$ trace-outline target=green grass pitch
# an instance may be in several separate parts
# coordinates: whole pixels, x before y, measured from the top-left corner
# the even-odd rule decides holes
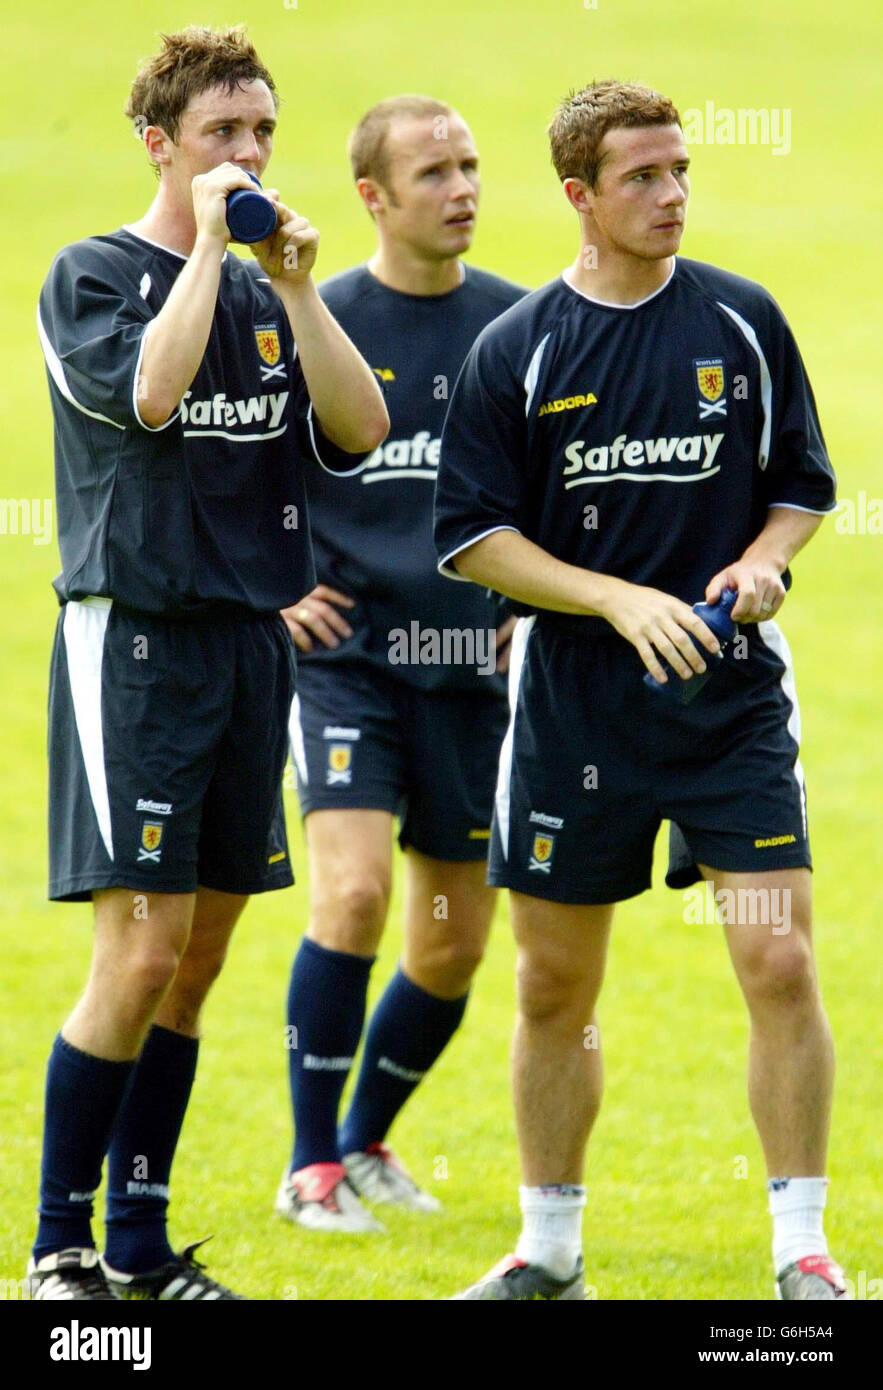
[[[686,107],[789,109],[792,147],[693,145],[693,203],[683,252],[763,281],[788,313],[807,363],[844,499],[883,496],[878,447],[883,433],[873,286],[878,277],[880,206],[869,157],[874,122],[871,0],[855,0],[848,19],[822,0],[749,0],[737,6],[642,0],[549,0],[450,0],[443,6],[384,0],[358,7],[342,0],[131,7],[91,0],[73,7],[49,0],[7,15],[3,225],[4,303],[0,341],[4,497],[41,498],[52,495],[51,421],[33,310],[50,258],[62,244],[139,217],[152,194],[152,176],[121,112],[138,57],[154,51],[156,32],[192,22],[246,22],[285,99],[271,174],[286,199],[320,226],[323,275],[366,257],[372,229],[350,186],[344,138],[367,105],[397,91],[431,91],[458,106],[473,126],[484,164],[483,212],[471,260],[534,287],[552,278],[574,254],[576,228],[549,164],[543,127],[566,89],[607,74],[650,81]],[[400,1120],[393,1138],[411,1167],[446,1203],[440,1217],[390,1215],[388,1235],[333,1239],[293,1228],[272,1215],[273,1194],[290,1145],[283,1007],[290,961],[307,916],[302,837],[291,798],[289,827],[300,883],[252,902],[207,1010],[199,1075],[173,1178],[172,1233],[179,1244],[215,1230],[211,1271],[256,1299],[438,1299],[450,1294],[510,1249],[517,1232],[517,1168],[506,1068],[513,1007],[513,956],[503,900],[463,1030]],[[772,1291],[762,1157],[744,1097],[747,1021],[718,930],[684,924],[681,896],[657,888],[620,909],[602,1007],[608,1090],[590,1153],[585,1240],[587,1278],[602,1299],[770,1298]],[[796,657],[814,843],[818,958],[840,1058],[830,1162],[829,1242],[850,1276],[880,1277],[879,1090],[879,723],[880,537],[838,532],[831,519],[797,566],[782,622]],[[3,623],[0,1046],[0,1278],[20,1278],[35,1224],[44,1057],[85,976],[90,942],[89,909],[45,902],[45,700],[57,551],[26,536],[0,535]],[[372,984],[375,999],[397,961],[399,897]]]

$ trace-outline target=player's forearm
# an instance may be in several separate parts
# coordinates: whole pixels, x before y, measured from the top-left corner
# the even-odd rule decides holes
[[[614,588],[623,581],[560,561],[516,531],[499,529],[454,556],[452,563],[460,574],[473,581],[533,607],[571,614],[606,616],[605,608]]]
[[[766,525],[740,558],[744,561],[760,561],[772,564],[781,575],[793,558],[808,542],[819,528],[824,516],[791,508],[774,506],[768,511]]]
[[[314,412],[326,437],[343,450],[355,453],[373,449],[385,438],[389,428],[389,418],[375,374],[322,302],[310,278],[302,284],[291,285],[281,280],[273,285],[287,311]]]
[[[198,242],[177,279],[162,309],[147,329],[137,393],[139,412],[144,423],[154,428],[164,423],[172,414],[193,381],[204,355],[215,312],[224,248],[220,242]]]

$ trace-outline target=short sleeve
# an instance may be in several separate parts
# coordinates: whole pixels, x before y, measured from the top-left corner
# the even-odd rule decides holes
[[[65,249],[55,260],[41,292],[38,311],[38,329],[50,377],[61,395],[74,407],[93,418],[121,429],[138,425],[146,429],[137,411],[137,382],[146,329],[154,316],[133,278],[106,253],[82,243]],[[161,428],[168,427],[177,412]]]
[[[796,341],[778,306],[773,303],[769,362],[772,381],[772,422],[769,457],[764,476],[764,489],[768,506],[780,505],[823,514],[835,508],[836,480],[823,437],[813,393]]]
[[[504,529],[522,531],[526,477],[527,429],[525,387],[506,358],[492,325],[479,338],[468,355],[452,393],[443,431],[435,501],[434,531],[440,571],[451,578],[463,579],[451,562],[458,553],[494,531]]]

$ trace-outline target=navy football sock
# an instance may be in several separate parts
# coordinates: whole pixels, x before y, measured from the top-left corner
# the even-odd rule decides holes
[[[384,1139],[395,1117],[424,1075],[440,1055],[461,1022],[466,1007],[468,992],[458,999],[446,1000],[428,993],[405,976],[400,967],[388,985],[375,1010],[368,1029],[360,1073],[350,1109],[340,1133],[341,1154],[365,1150],[371,1144]]]
[[[114,1123],[108,1154],[107,1220],[105,1258],[112,1268],[128,1273],[142,1273],[164,1264],[173,1254],[166,1235],[169,1177],[196,1070],[199,1040],[156,1025],[152,1026],[135,1069],[131,1085]]]
[[[293,963],[288,1000],[288,1023],[295,1031],[290,1035],[289,1072],[295,1127],[295,1143],[291,1166],[292,1172],[316,1162],[338,1162],[337,1127],[339,1102],[363,1028],[368,982],[373,959],[327,949],[305,936]]]
[[[134,1061],[111,1061],[80,1051],[59,1034],[54,1041],[47,1068],[38,1232],[33,1251],[36,1260],[67,1247],[94,1247],[91,1225],[94,1192],[100,1183],[102,1163],[108,1146],[111,1129],[135,1065]]]

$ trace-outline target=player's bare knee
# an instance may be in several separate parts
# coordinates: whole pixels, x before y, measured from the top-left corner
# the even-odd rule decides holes
[[[415,947],[406,956],[410,974],[420,986],[429,992],[450,999],[461,997],[469,988],[472,979],[483,958],[483,949],[473,941],[460,941],[456,940]]]
[[[484,943],[469,939],[459,939],[446,944],[442,951],[441,967],[454,979],[462,980],[464,992],[484,958]]]
[[[314,901],[309,936],[331,949],[352,950],[373,949],[379,940],[385,922],[389,900],[389,887],[379,876],[366,875],[328,883]]]
[[[163,998],[173,983],[179,968],[180,956],[172,946],[158,942],[145,945],[134,952],[122,968],[122,973],[130,995],[146,1003]]]
[[[815,967],[811,947],[805,938],[796,934],[787,938],[782,937],[755,950],[740,972],[743,986],[749,1002],[787,1004],[802,1004],[815,997],[817,988]]]
[[[516,972],[518,1007],[521,1016],[531,1022],[550,1022],[556,1018],[565,1019],[575,1014],[581,1015],[585,1010],[583,982],[580,977],[571,973],[550,961],[532,960],[522,956],[519,960]]]
[[[183,959],[175,981],[175,989],[197,1003],[197,1007],[201,1004],[222,970],[226,956],[226,946],[223,950],[202,952],[193,957],[186,955]]]

